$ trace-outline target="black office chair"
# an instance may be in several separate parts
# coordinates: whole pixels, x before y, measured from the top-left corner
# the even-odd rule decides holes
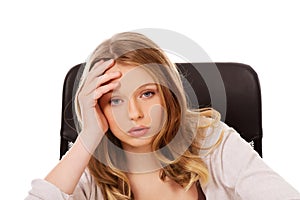
[[[212,68],[217,68],[223,80],[223,89],[225,89],[226,95],[226,113],[221,120],[239,132],[242,138],[249,142],[262,158],[262,125],[261,102],[261,94],[259,80],[255,71],[248,65],[237,63],[177,63],[180,72],[185,78],[183,82],[189,102],[192,107],[206,107],[213,106],[209,88],[204,79],[198,72]],[[81,73],[85,63],[79,64],[70,69],[65,78],[63,90],[62,113],[61,129],[60,134],[61,138],[60,149],[60,158],[64,155],[75,141],[77,137],[77,132],[73,118],[72,105],[74,99],[73,94],[74,83],[78,73]],[[196,101],[191,95],[196,94]]]

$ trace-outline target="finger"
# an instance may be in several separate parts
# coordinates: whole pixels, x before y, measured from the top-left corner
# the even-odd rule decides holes
[[[93,71],[98,67],[104,63],[116,62],[113,60],[115,59],[109,58],[110,59],[106,58],[101,59],[100,61],[96,61],[95,63],[90,70],[91,71]]]
[[[111,91],[112,91],[117,88],[120,84],[119,82],[113,82],[115,83],[110,83],[106,85],[100,87],[95,90],[93,96],[94,100],[98,100],[100,98],[105,94]]]
[[[121,72],[117,71],[115,72],[114,72],[102,75],[96,79],[95,79],[90,83],[88,84],[84,90],[85,90],[86,94],[88,94],[92,92],[96,89],[102,85],[103,85],[118,78],[122,76]]]
[[[94,69],[96,66],[101,64],[105,62],[105,61],[109,61],[107,60],[102,59],[98,61],[97,61],[93,64],[92,65],[89,70],[90,71],[94,70]]]
[[[104,62],[100,61],[96,63],[90,72],[88,73],[86,82],[90,82],[101,75],[107,70],[114,65],[114,60],[112,59],[109,60]]]

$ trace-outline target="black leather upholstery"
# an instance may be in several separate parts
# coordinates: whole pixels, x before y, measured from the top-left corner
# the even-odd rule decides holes
[[[207,85],[202,76],[198,73],[198,69],[208,69],[217,66],[223,81],[226,93],[226,115],[222,118],[225,123],[237,130],[246,141],[250,143],[257,152],[262,156],[262,125],[261,102],[261,96],[259,80],[255,71],[248,65],[237,63],[176,63],[179,69],[186,79],[184,85],[188,98],[191,93],[191,89],[197,96],[198,102],[190,102],[192,107],[206,107],[211,106],[211,99]],[[61,138],[60,151],[60,159],[69,148],[71,143],[72,143],[76,140],[77,134],[76,128],[73,120],[72,107],[74,82],[78,72],[82,71],[84,64],[79,64],[70,69],[65,78],[63,91],[62,114],[61,129],[60,134]],[[187,80],[190,85],[189,87],[187,84]]]

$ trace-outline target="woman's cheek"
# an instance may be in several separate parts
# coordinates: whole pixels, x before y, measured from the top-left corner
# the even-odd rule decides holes
[[[152,108],[149,109],[149,113],[150,121],[151,119],[149,126],[150,124],[150,128],[149,132],[143,137],[150,137],[159,133],[161,130],[166,120],[167,114],[167,113],[164,107],[159,104],[156,104],[150,107]]]
[[[122,132],[127,133],[131,128],[135,126],[133,122],[129,119],[128,112],[128,107],[125,103],[124,105],[113,107],[112,106],[111,116],[114,126],[117,126]]]

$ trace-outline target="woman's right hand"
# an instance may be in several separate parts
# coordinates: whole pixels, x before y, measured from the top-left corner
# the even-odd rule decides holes
[[[114,64],[114,60],[110,60],[106,62],[102,61],[97,62],[94,66],[88,73],[84,84],[78,94],[78,99],[80,108],[82,123],[82,130],[77,139],[66,155],[62,159],[51,171],[45,178],[45,180],[51,183],[67,194],[71,194],[73,193],[78,182],[90,160],[91,156],[103,137],[108,128],[108,123],[98,104],[98,100],[106,93],[115,89],[119,85],[116,80],[113,84],[111,81],[121,77],[121,72],[109,73],[104,74],[107,69],[111,68]]]
[[[104,115],[99,106],[98,101],[103,95],[110,91],[114,90],[120,84],[117,82],[111,83],[111,81],[120,77],[122,73],[118,72],[114,72],[105,74],[103,73],[114,65],[114,60],[104,61],[102,60],[96,63],[88,74],[86,80],[79,93],[78,98],[82,120],[82,130],[79,136],[82,143],[89,152],[92,155],[105,133],[108,129],[108,124],[106,119]]]

